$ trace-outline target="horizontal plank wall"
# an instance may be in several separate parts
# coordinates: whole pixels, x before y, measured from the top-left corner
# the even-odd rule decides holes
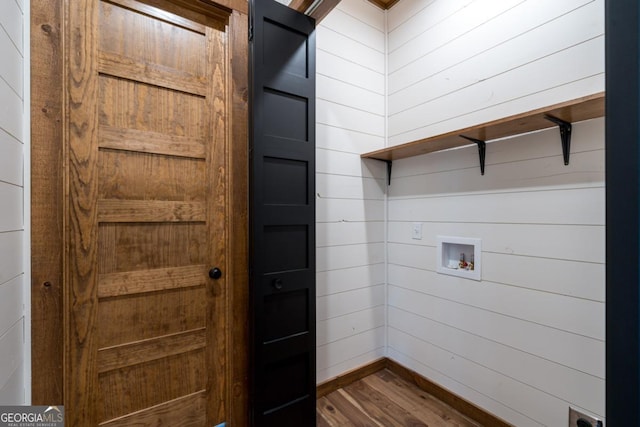
[[[476,145],[394,162],[388,204],[388,357],[516,426],[567,425],[569,405],[603,419],[605,374],[604,343],[605,238],[604,197],[604,119],[574,124],[570,164],[564,167],[558,129],[553,129],[487,144],[485,176],[481,176]],[[604,87],[604,4],[603,0],[532,1],[449,0],[402,0],[388,12],[388,82],[389,146],[602,91]],[[482,278],[479,282],[436,273],[436,237],[440,235],[482,238]],[[412,240],[412,223],[422,223],[422,240]]]
[[[25,357],[24,272],[23,251],[24,229],[23,201],[24,193],[23,171],[24,165],[23,109],[24,95],[24,47],[23,36],[24,14],[29,2],[18,0],[6,0],[0,3],[0,55],[3,59],[0,63],[0,98],[2,102],[0,109],[0,362],[0,405],[21,405],[26,403],[25,388]]]
[[[385,27],[384,12],[365,0],[343,0],[317,27],[317,137],[317,172],[316,179],[317,195],[317,379],[319,383],[384,356],[385,342],[385,184],[386,168],[377,162],[361,162],[360,153],[385,146]]]
[[[389,144],[393,145],[460,128],[602,91],[604,87],[604,24],[602,0],[568,0],[560,3],[549,0],[507,0],[498,2],[462,0],[446,1],[441,0],[427,1],[406,0],[399,3],[389,11]]]

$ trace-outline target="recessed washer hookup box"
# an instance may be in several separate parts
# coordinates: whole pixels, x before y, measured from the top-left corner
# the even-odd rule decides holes
[[[446,236],[437,236],[437,251],[436,271],[439,273],[480,281],[482,264],[481,255],[481,239],[477,238]]]

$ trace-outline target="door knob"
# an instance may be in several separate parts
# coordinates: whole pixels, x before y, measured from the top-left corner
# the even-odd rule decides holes
[[[209,270],[209,277],[213,279],[218,279],[222,276],[222,272],[219,268],[215,267]]]

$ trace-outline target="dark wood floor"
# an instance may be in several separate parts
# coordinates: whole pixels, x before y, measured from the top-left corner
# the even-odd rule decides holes
[[[481,425],[464,416],[447,405],[391,372],[387,370],[382,370],[318,399],[317,404],[317,426],[322,427],[342,426],[381,427],[407,426],[450,427],[454,426],[463,427],[476,427]]]

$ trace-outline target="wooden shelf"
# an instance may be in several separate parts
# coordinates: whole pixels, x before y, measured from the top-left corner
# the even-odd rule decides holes
[[[605,104],[605,95],[603,92],[550,106],[462,129],[363,154],[362,158],[376,159],[387,162],[389,166],[391,161],[472,144],[474,143],[464,138],[465,137],[480,141],[488,141],[559,126],[546,117],[550,116],[568,123],[572,123],[604,116]],[[564,162],[568,164],[568,150]]]

